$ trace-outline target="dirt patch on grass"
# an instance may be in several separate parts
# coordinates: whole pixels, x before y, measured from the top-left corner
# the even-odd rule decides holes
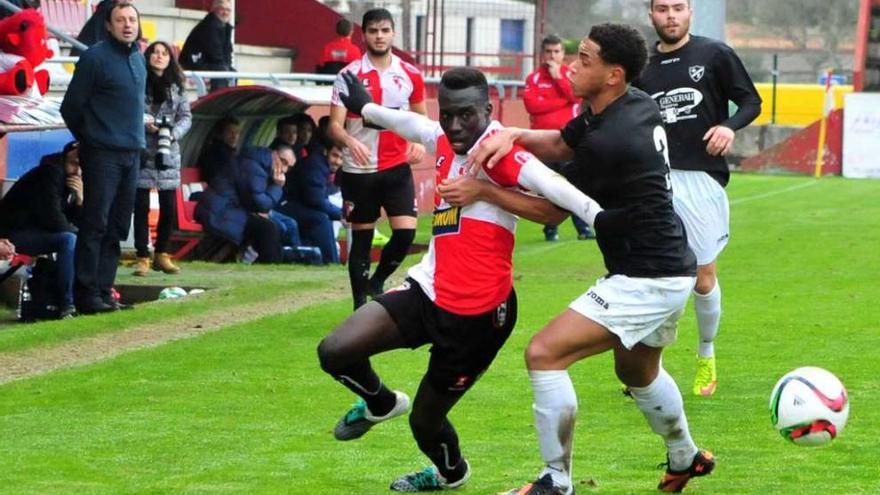
[[[298,294],[256,304],[243,305],[213,310],[151,325],[139,325],[123,331],[79,339],[52,347],[0,354],[0,384],[45,374],[60,369],[86,365],[112,358],[121,354],[141,349],[155,347],[171,341],[189,338],[270,315],[293,312],[313,304],[346,297],[350,294],[347,287],[336,287],[325,291]]]

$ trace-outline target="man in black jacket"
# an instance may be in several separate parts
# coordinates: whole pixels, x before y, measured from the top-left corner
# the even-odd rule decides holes
[[[202,19],[193,29],[186,39],[179,58],[179,62],[184,69],[191,70],[216,71],[234,71],[232,64],[232,33],[233,27],[230,23],[232,12],[230,0],[214,0],[212,5],[211,12]],[[211,91],[232,86],[232,79],[211,79]]]
[[[81,144],[80,154],[86,193],[76,250],[76,296],[77,312],[92,313],[112,311],[126,308],[111,296],[121,252],[119,243],[128,237],[134,205],[141,151],[145,148],[144,116],[146,73],[146,63],[137,46],[139,15],[133,4],[120,0],[109,10],[105,25],[110,34],[110,38],[93,46],[81,55],[61,106],[61,113],[67,126]]]
[[[39,166],[29,171],[16,182],[0,203],[0,237],[8,237],[19,252],[30,256],[57,253],[58,269],[58,292],[61,297],[61,317],[66,318],[75,315],[73,296],[74,268],[74,253],[77,229],[75,225],[83,200],[83,188],[76,141],[66,144],[62,152],[44,156]]]

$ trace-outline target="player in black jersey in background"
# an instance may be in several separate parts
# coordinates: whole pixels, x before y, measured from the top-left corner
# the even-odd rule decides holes
[[[729,240],[729,205],[724,189],[730,177],[725,155],[731,150],[735,137],[735,131],[746,126],[760,114],[761,100],[741,61],[730,47],[716,40],[689,34],[692,11],[689,0],[651,0],[650,19],[660,39],[653,49],[647,69],[634,84],[652,96],[660,108],[668,136],[675,210],[685,223],[689,243],[697,258],[697,280],[694,290],[694,305],[700,337],[693,394],[707,396],[713,394],[717,385],[714,346],[721,314],[721,292],[716,273],[716,259]],[[731,117],[728,110],[728,100],[737,103],[738,111]]]
[[[665,131],[655,104],[646,93],[628,86],[646,64],[647,50],[644,38],[631,26],[605,24],[594,27],[581,43],[578,56],[569,73],[575,95],[585,98],[586,109],[561,131],[508,129],[484,141],[471,160],[490,169],[517,142],[544,160],[574,160],[574,165],[565,171],[569,181],[606,208],[594,221],[597,239],[608,273],[532,338],[525,355],[535,399],[534,414],[544,466],[536,481],[508,493],[519,495],[568,495],[574,492],[571,480],[571,458],[577,399],[567,368],[579,360],[613,350],[617,377],[631,388],[633,398],[652,428],[664,440],[668,451],[668,468],[658,488],[664,491],[680,491],[692,477],[709,474],[715,466],[711,452],[698,449],[691,437],[678,387],[661,365],[662,348],[675,340],[676,326],[695,282],[696,259],[688,246],[681,221],[673,211]],[[515,193],[494,189],[491,201],[510,211],[521,197]],[[475,198],[489,200],[481,185]],[[443,184],[448,199],[455,184]]]

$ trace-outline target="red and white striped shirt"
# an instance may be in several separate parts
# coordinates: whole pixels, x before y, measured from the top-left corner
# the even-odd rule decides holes
[[[441,308],[459,315],[476,315],[491,310],[506,300],[512,287],[512,258],[515,230],[518,217],[491,203],[479,201],[464,207],[452,207],[435,192],[434,200],[433,235],[428,251],[421,261],[409,270],[408,275],[418,282],[425,294]],[[447,138],[437,126],[436,143],[422,143],[436,155],[435,179],[438,184],[445,179],[453,179],[467,173],[464,167],[465,156],[455,154]],[[520,188],[518,177],[524,161],[533,156],[518,146],[490,170],[482,170],[478,177],[508,188]],[[494,120],[477,142],[502,129],[501,124]]]
[[[425,100],[425,89],[422,75],[417,68],[392,54],[390,66],[381,73],[371,62],[366,53],[364,56],[348,65],[343,70],[355,74],[370,94],[374,102],[387,108],[409,110],[411,104],[418,104]],[[343,170],[352,173],[372,173],[407,164],[407,141],[394,132],[365,124],[361,116],[347,111],[345,126],[347,133],[371,149],[370,161],[367,167],[358,166],[347,147],[343,153]],[[339,97],[340,91],[346,92],[345,82],[339,74],[334,85],[331,103],[335,106],[344,106]]]
[[[492,203],[478,201],[464,207],[453,207],[436,192],[434,198],[433,235],[428,251],[420,262],[409,270],[408,275],[418,283],[424,292],[437,306],[458,315],[477,315],[493,309],[506,300],[512,287],[512,256],[517,216]],[[558,174],[549,169],[530,153],[517,144],[513,149],[491,169],[481,169],[477,177],[505,188],[530,190],[543,195],[555,204],[579,216],[592,226],[601,207]],[[455,154],[439,123],[414,113],[389,110],[374,104],[364,106],[363,114],[369,120],[398,130],[411,141],[420,143],[436,156],[435,177],[437,183],[469,173],[463,164],[468,156]],[[492,121],[475,145],[503,128],[499,122]]]

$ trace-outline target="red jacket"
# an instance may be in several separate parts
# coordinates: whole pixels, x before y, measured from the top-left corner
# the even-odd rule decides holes
[[[557,80],[552,78],[546,65],[542,64],[540,68],[527,76],[523,100],[527,111],[530,115],[532,129],[561,129],[567,122],[578,114],[580,109],[580,99],[574,96],[567,74],[570,69],[565,64],[560,67],[561,78]]]
[[[352,43],[350,37],[338,37],[324,46],[321,58],[319,62],[322,64],[329,62],[344,62],[346,65],[360,58],[362,54],[360,49]]]

